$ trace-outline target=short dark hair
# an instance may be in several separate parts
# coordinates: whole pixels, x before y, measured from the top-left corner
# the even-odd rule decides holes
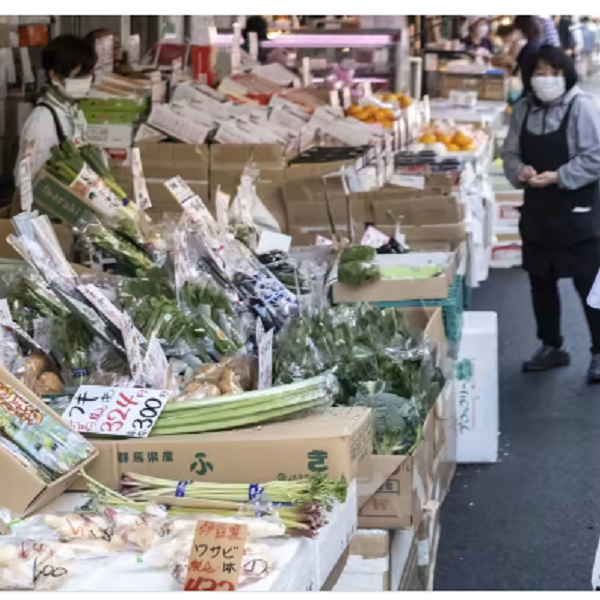
[[[530,82],[536,68],[542,63],[549,65],[556,71],[561,71],[565,79],[565,87],[567,91],[574,87],[578,81],[578,77],[573,60],[565,53],[563,49],[552,45],[544,44],[536,53],[529,64],[529,80]]]
[[[521,31],[528,41],[537,39],[540,35],[540,28],[534,16],[528,15],[523,16],[516,16],[514,20],[514,28]]]
[[[72,71],[80,67],[79,76],[84,76],[90,74],[94,68],[97,58],[94,46],[83,39],[72,35],[62,35],[53,39],[44,49],[42,55],[42,66],[48,77],[51,71],[62,77],[69,77]]]

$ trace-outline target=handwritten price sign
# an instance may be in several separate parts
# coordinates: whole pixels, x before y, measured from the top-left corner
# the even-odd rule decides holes
[[[79,388],[68,407],[63,416],[70,426],[77,431],[92,434],[128,437],[143,438],[147,437],[155,424],[170,396],[170,392],[166,390],[154,390],[131,388],[96,386],[86,385]]]
[[[195,535],[189,559],[184,591],[235,591],[238,585],[248,527],[244,525],[206,521],[197,521]]]

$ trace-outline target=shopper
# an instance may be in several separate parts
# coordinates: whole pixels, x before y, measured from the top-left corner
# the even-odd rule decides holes
[[[38,102],[25,123],[21,132],[19,153],[15,171],[15,183],[19,186],[19,165],[24,155],[31,155],[31,171],[33,177],[50,156],[51,148],[66,139],[72,139],[77,143],[85,138],[87,124],[84,116],[78,104],[78,100],[86,96],[92,83],[92,74],[96,61],[96,54],[92,45],[80,38],[69,35],[62,35],[52,40],[44,49],[42,55],[42,65],[47,78],[47,83]]]
[[[592,357],[587,380],[600,383],[600,312],[587,306],[586,299],[600,266],[600,114],[593,98],[579,89],[573,62],[562,49],[545,45],[534,55],[529,72],[532,90],[514,106],[509,132],[502,151],[505,172],[512,185],[525,190],[519,226],[523,244],[523,265],[530,278],[533,305],[541,347],[523,366],[525,372],[542,371],[570,364],[570,356],[563,348],[560,323],[559,279],[572,278],[582,300],[592,339]]]
[[[490,30],[488,20],[485,16],[472,16],[467,19],[468,33],[466,37],[462,41],[467,51],[474,53],[478,51],[484,51],[487,55],[491,55],[493,52],[493,45],[489,37]]]

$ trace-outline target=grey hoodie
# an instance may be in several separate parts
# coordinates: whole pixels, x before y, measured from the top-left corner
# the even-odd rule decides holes
[[[505,175],[514,187],[521,189],[525,186],[518,179],[518,175],[524,165],[521,159],[520,144],[520,133],[527,109],[531,107],[526,126],[528,131],[538,135],[555,131],[559,128],[570,101],[574,100],[567,128],[567,141],[570,160],[557,170],[558,186],[563,189],[572,190],[577,189],[600,179],[600,110],[591,96],[584,92],[576,85],[561,98],[549,105],[543,107],[533,103],[531,96],[524,97],[514,105],[509,131],[501,152]]]

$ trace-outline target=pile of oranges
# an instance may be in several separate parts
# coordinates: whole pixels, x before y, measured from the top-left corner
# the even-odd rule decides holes
[[[379,123],[386,129],[392,128],[396,119],[393,111],[385,108],[379,108],[375,106],[366,106],[360,107],[352,104],[346,111],[346,115],[354,118],[368,124],[374,124]]]
[[[472,137],[459,130],[458,129],[455,133],[438,130],[427,129],[423,133],[420,139],[421,144],[443,143],[448,151],[454,152],[467,151],[476,151],[476,145]]]
[[[413,99],[409,96],[405,94],[401,93],[395,94],[390,93],[379,96],[383,102],[397,102],[399,109],[405,109],[413,104]]]

